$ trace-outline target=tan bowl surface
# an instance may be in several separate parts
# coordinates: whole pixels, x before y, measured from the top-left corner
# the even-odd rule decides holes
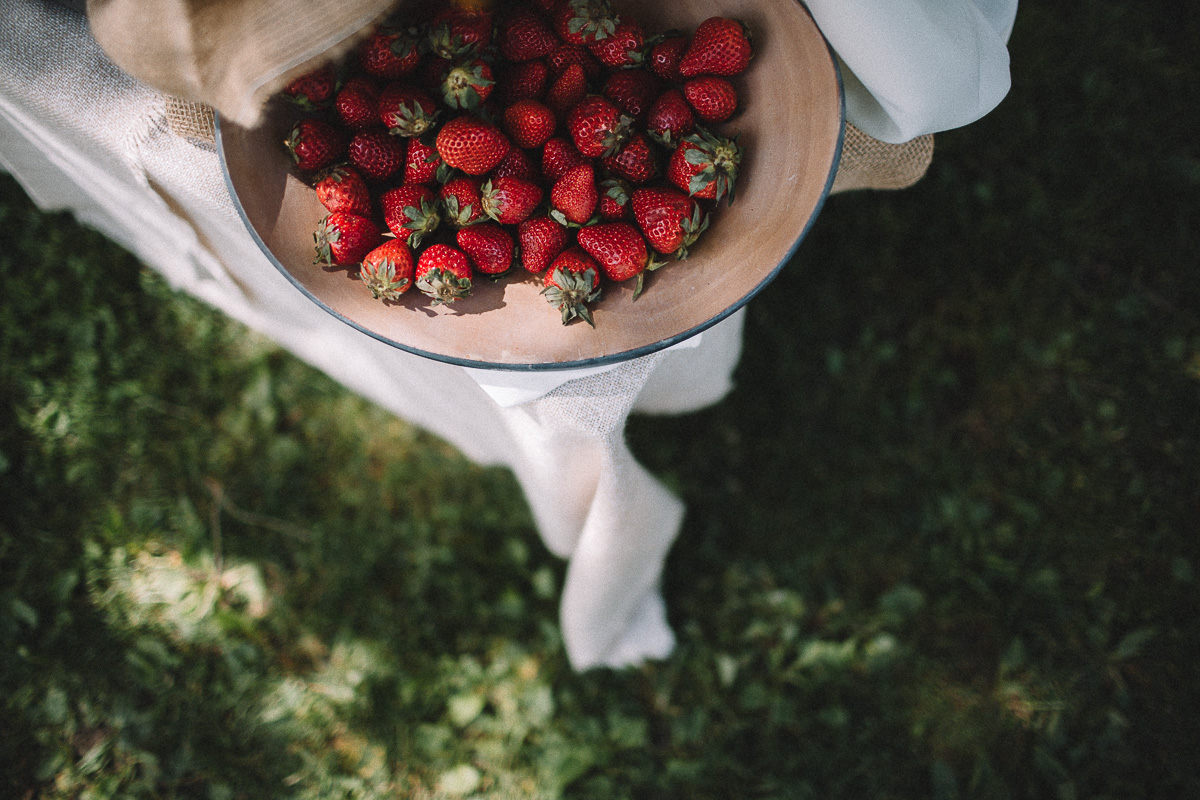
[[[495,283],[482,276],[475,281],[471,295],[448,306],[433,306],[414,289],[393,304],[375,300],[351,270],[313,265],[313,231],[326,213],[311,189],[296,177],[281,144],[296,112],[280,108],[260,128],[244,129],[220,120],[218,146],[231,190],[251,231],[274,262],[297,286],[330,312],[378,339],[430,358],[476,367],[525,370],[557,369],[610,363],[654,352],[701,332],[743,305],[775,276],[806,232],[827,195],[841,146],[842,106],[839,77],[827,45],[804,8],[794,0],[675,0],[654,3],[616,2],[619,12],[635,16],[649,33],[675,28],[689,32],[710,15],[741,18],[752,31],[756,54],[746,72],[734,79],[745,111],[716,129],[727,136],[738,132],[745,151],[733,206],[720,205],[709,229],[686,261],[673,261],[647,277],[645,292],[634,303],[631,283],[605,283],[602,298],[594,307],[595,329],[580,322],[565,326],[541,294],[541,278],[519,270]]]

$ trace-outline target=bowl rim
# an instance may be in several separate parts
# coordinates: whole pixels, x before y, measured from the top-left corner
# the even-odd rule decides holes
[[[829,172],[819,197],[803,227],[780,260],[761,281],[739,299],[707,320],[686,330],[650,344],[600,356],[563,362],[500,363],[470,359],[429,351],[402,343],[376,332],[335,310],[310,291],[278,258],[267,245],[251,222],[235,188],[226,158],[222,132],[222,116],[214,110],[215,144],[225,184],[237,214],[260,250],[283,276],[312,302],[337,319],[372,338],[411,354],[448,364],[475,369],[515,372],[551,372],[610,366],[668,349],[707,330],[745,306],[771,283],[792,259],[814,224],[830,194],[842,153],[846,128],[846,102],[840,62],[828,40],[813,19],[813,23],[824,44],[834,72],[838,102],[838,135]],[[801,9],[812,19],[812,14],[804,4],[797,2]]]

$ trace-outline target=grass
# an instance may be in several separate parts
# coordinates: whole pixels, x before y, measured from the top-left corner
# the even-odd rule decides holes
[[[380,411],[193,300],[175,295],[127,254],[63,216],[37,213],[9,178],[0,183],[0,395],[0,796],[62,798],[686,797],[691,798],[1157,798],[1200,794],[1200,668],[1195,660],[1200,442],[1200,283],[1197,279],[1200,160],[1194,141],[1200,22],[1162,3],[1023,3],[1013,41],[1014,91],[993,116],[940,137],[931,174],[909,191],[834,197],[792,265],[751,306],[739,389],[718,407],[681,418],[632,418],[628,437],[637,455],[688,501],[685,531],[668,564],[665,592],[681,645],[671,659],[631,671],[572,674],[562,654],[555,618],[563,567],[542,548],[511,474],[472,465],[444,443]]]

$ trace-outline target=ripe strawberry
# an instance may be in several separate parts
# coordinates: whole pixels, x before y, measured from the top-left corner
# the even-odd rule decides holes
[[[578,64],[582,69],[587,80],[592,80],[598,78],[603,70],[601,64],[585,45],[566,42],[561,44],[547,56],[546,61],[552,75],[556,76],[560,75],[572,64]]]
[[[353,167],[346,165],[339,165],[324,172],[319,176],[314,186],[317,198],[329,212],[343,212],[369,217],[372,212],[371,194],[361,174]]]
[[[633,133],[617,154],[602,159],[602,165],[612,173],[637,185],[646,183],[657,175],[658,169],[656,154],[647,137],[641,133]]]
[[[472,273],[469,259],[462,251],[449,245],[439,243],[431,245],[421,253],[415,269],[416,287],[432,299],[434,305],[451,303],[470,294]]]
[[[605,274],[612,280],[619,282],[637,277],[638,281],[635,287],[634,298],[641,295],[643,272],[661,267],[663,262],[651,256],[644,238],[633,224],[626,222],[597,223],[581,228],[577,234],[578,244],[599,263]]]
[[[475,110],[492,94],[494,83],[492,68],[487,62],[480,58],[475,59],[457,64],[448,70],[441,83],[442,97],[448,107],[455,109]]]
[[[380,129],[370,129],[357,132],[351,140],[347,150],[351,163],[358,167],[366,178],[383,182],[405,166],[405,143],[403,139],[391,135]]]
[[[642,27],[634,20],[627,18],[620,20],[610,35],[602,39],[598,38],[588,44],[588,48],[600,62],[611,69],[624,69],[641,65],[644,59],[645,39]]]
[[[512,177],[537,183],[542,183],[542,174],[527,152],[519,147],[511,147],[506,155],[490,174],[490,178]]]
[[[354,129],[362,129],[379,123],[379,88],[371,78],[361,75],[349,78],[335,96],[334,107],[339,118],[345,126]]]
[[[491,275],[499,275],[511,269],[514,251],[514,242],[512,236],[503,227],[493,222],[483,222],[459,230],[456,237],[457,244],[469,257],[475,268],[480,272]]]
[[[342,212],[334,212],[325,217],[319,224],[314,234],[316,249],[315,263],[327,266],[358,264],[375,247],[379,244],[381,237],[378,227],[367,218]]]
[[[557,123],[554,112],[537,100],[527,99],[517,101],[505,109],[503,117],[503,128],[517,148],[533,148],[542,146],[554,133]]]
[[[542,294],[546,296],[548,302],[561,312],[562,324],[567,324],[577,318],[582,319],[594,328],[595,324],[587,304],[598,300],[600,296],[600,266],[581,248],[576,246],[563,251],[551,264],[544,277]]]
[[[544,178],[552,184],[564,175],[572,167],[585,163],[590,163],[589,159],[581,154],[570,141],[562,137],[552,137],[543,145],[541,167]]]
[[[483,181],[476,177],[465,176],[450,179],[439,191],[439,198],[445,211],[444,220],[455,227],[465,227],[487,218],[482,205],[481,189]]]
[[[651,45],[646,61],[653,72],[664,80],[675,83],[681,83],[684,79],[679,70],[679,64],[690,43],[687,37],[677,33],[668,33]]]
[[[508,151],[510,143],[498,127],[477,117],[461,116],[448,121],[441,129],[436,138],[436,147],[445,163],[470,175],[483,175],[496,166]]]
[[[394,82],[384,87],[379,98],[379,115],[382,122],[393,135],[404,137],[420,136],[432,128],[440,112],[436,103],[429,94],[406,83]]]
[[[548,266],[556,256],[568,246],[570,239],[568,229],[548,216],[541,215],[530,217],[518,225],[518,238],[520,246],[520,257],[522,265],[528,272],[539,273]]]
[[[545,94],[550,70],[545,62],[540,60],[511,63],[497,69],[497,95],[503,104],[507,105],[523,99],[541,99]]]
[[[437,198],[430,187],[418,184],[400,186],[384,192],[380,198],[386,226],[398,239],[413,248],[419,248],[423,239],[439,226],[441,219],[438,208]]]
[[[655,74],[643,69],[626,69],[611,74],[604,83],[600,93],[609,99],[626,114],[635,119],[644,118],[661,90],[661,81]]]
[[[702,22],[695,30],[688,48],[680,62],[679,69],[681,75],[686,78],[702,75],[734,76],[746,69],[752,54],[752,44],[749,29],[739,20],[717,17],[711,17]]]
[[[479,53],[490,44],[493,34],[493,16],[490,12],[479,10],[468,10],[457,7],[450,7],[439,12],[430,20],[426,36],[426,43],[429,50],[434,56],[445,60],[456,61]]]
[[[736,136],[731,139],[716,136],[699,128],[695,133],[684,138],[671,156],[667,172],[668,181],[696,198],[720,200],[724,197],[732,205],[737,172],[743,151],[736,141]]]
[[[703,213],[699,203],[683,192],[672,187],[639,188],[632,193],[631,204],[634,217],[650,245],[660,253],[686,260],[689,248],[708,226],[709,216]]]
[[[585,45],[593,41],[611,36],[616,30],[618,18],[607,0],[564,0],[553,12],[556,33],[563,41],[574,44]]]
[[[296,79],[283,89],[282,94],[305,110],[312,111],[326,106],[333,97],[337,88],[337,75],[332,65],[324,65]]]
[[[372,250],[363,258],[358,277],[365,283],[375,299],[386,300],[396,300],[411,287],[414,273],[414,261],[412,252],[409,247],[398,239],[390,239]]]
[[[359,61],[364,71],[371,75],[387,80],[395,80],[411,73],[417,66],[420,60],[420,53],[417,40],[411,31],[392,27],[381,27],[359,46]]]
[[[538,184],[517,178],[501,177],[485,182],[481,190],[483,210],[491,218],[502,224],[518,224],[529,216],[541,201],[543,196],[543,190]]]
[[[307,117],[300,120],[293,126],[284,143],[290,152],[295,165],[302,171],[311,172],[325,168],[345,154],[347,145],[346,138],[342,132],[324,120],[316,117]]]
[[[616,153],[627,136],[632,119],[622,113],[610,100],[599,95],[590,95],[577,104],[567,113],[566,124],[567,130],[579,152],[588,157],[599,157]]]
[[[439,178],[439,171],[446,172],[442,169],[443,163],[435,148],[420,137],[413,137],[408,139],[408,145],[403,180],[404,184],[431,184]]]
[[[609,222],[627,219],[628,215],[631,189],[625,181],[617,178],[608,178],[601,182],[599,188],[600,194],[598,208],[599,221]]]
[[[539,12],[527,5],[517,5],[508,10],[499,22],[498,31],[498,42],[502,56],[510,61],[521,62],[545,57],[558,46],[558,40]]]
[[[563,224],[583,225],[590,219],[595,211],[599,198],[594,169],[588,162],[572,168],[566,174],[553,184],[551,191],[551,217]]]
[[[583,100],[587,93],[587,85],[586,78],[583,68],[577,64],[571,64],[559,75],[552,81],[545,95],[545,104],[556,112],[563,113]]]
[[[656,141],[670,148],[676,147],[680,139],[692,133],[695,129],[695,113],[681,90],[672,88],[665,91],[654,101],[647,115],[646,122],[647,133]]]
[[[688,80],[684,85],[683,92],[688,102],[693,108],[699,118],[707,122],[723,122],[730,118],[738,108],[738,99],[736,91],[732,84],[725,78],[705,75]]]

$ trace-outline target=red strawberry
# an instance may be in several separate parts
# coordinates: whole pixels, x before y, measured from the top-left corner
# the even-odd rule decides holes
[[[690,43],[688,38],[679,34],[668,34],[651,46],[646,60],[652,72],[665,80],[676,83],[681,83],[684,79],[679,70],[679,64]]]
[[[571,64],[559,75],[552,81],[545,95],[545,105],[561,114],[580,102],[586,96],[587,90],[586,76],[582,67],[577,64]]]
[[[314,186],[317,198],[329,212],[343,212],[369,217],[372,212],[371,194],[361,174],[353,167],[342,165],[330,169],[320,175]]]
[[[628,69],[612,73],[603,84],[600,92],[625,113],[635,119],[644,118],[661,90],[661,80],[654,74],[643,69]]]
[[[351,140],[347,151],[350,162],[360,169],[366,178],[383,182],[405,166],[405,141],[378,129],[359,131]]]
[[[483,222],[460,230],[456,237],[457,244],[470,258],[476,269],[480,272],[491,275],[499,275],[509,270],[512,265],[514,250],[514,242],[512,237],[504,228],[493,222]]]
[[[590,95],[569,110],[566,120],[567,130],[579,152],[588,157],[599,157],[616,153],[626,137],[632,120],[621,112],[611,101],[599,95]]]
[[[374,33],[359,46],[359,61],[363,69],[369,74],[388,80],[395,80],[412,72],[417,66],[420,60],[420,52],[416,38],[409,31],[388,27],[384,27]]]
[[[501,53],[508,60],[518,62],[541,58],[553,51],[559,42],[539,12],[527,5],[518,5],[508,10],[499,23],[498,40]]]
[[[439,131],[436,140],[436,147],[443,160],[450,166],[471,175],[483,175],[496,166],[508,151],[510,143],[498,127],[477,117],[463,116],[448,121]]]
[[[367,218],[342,212],[333,212],[323,219],[314,233],[314,240],[316,247],[316,256],[315,263],[328,266],[358,264],[375,247],[379,244],[381,237],[378,227]]]
[[[452,61],[478,53],[490,44],[493,34],[493,18],[490,12],[478,10],[464,10],[457,7],[451,7],[441,11],[432,18],[429,24],[426,40],[430,53],[439,58]]]
[[[493,93],[494,81],[491,66],[481,58],[475,59],[455,65],[446,74],[441,84],[443,100],[449,108],[475,110]]]
[[[644,61],[645,38],[641,26],[634,20],[627,18],[620,21],[610,35],[602,39],[598,38],[588,44],[588,48],[600,62],[611,69],[623,69],[640,65]]]
[[[654,101],[647,115],[646,124],[648,134],[654,139],[665,146],[674,148],[681,139],[695,131],[695,114],[682,91],[673,88],[665,91]]]
[[[599,212],[600,221],[609,222],[627,219],[628,215],[631,189],[625,181],[615,178],[608,178],[600,183]]]
[[[660,253],[686,260],[688,249],[708,226],[709,217],[701,211],[700,204],[680,190],[671,187],[640,188],[633,192],[631,203],[634,217],[650,245]]]
[[[542,178],[540,171],[527,152],[519,147],[511,147],[508,152],[491,173],[490,177],[494,179],[501,177],[512,177],[541,184]]]
[[[438,179],[438,174],[443,165],[441,158],[434,147],[428,144],[421,137],[413,137],[408,140],[408,145],[403,182],[407,184],[431,184]]]
[[[432,128],[439,113],[438,105],[429,94],[406,83],[393,82],[387,85],[381,93],[379,101],[379,115],[382,122],[392,134],[403,137],[420,136]]]
[[[570,65],[577,64],[581,67],[587,80],[591,80],[599,77],[603,69],[601,64],[585,45],[566,42],[560,45],[546,57],[546,61],[550,69],[551,74],[555,76],[561,75]]]
[[[497,92],[503,103],[508,104],[524,99],[541,99],[545,93],[549,74],[549,69],[546,63],[538,59],[508,64],[497,73]]]
[[[434,305],[451,303],[470,294],[472,273],[469,258],[460,250],[449,245],[438,243],[430,246],[421,253],[415,269],[416,287],[432,299]]]
[[[553,12],[556,32],[564,41],[574,44],[585,45],[597,39],[603,39],[613,34],[618,22],[618,18],[607,0],[564,0]]]
[[[552,186],[550,198],[551,216],[560,223],[567,224],[582,225],[590,219],[595,211],[599,198],[595,178],[594,169],[591,164],[582,164],[571,169]]]
[[[372,250],[363,258],[358,277],[365,283],[375,299],[386,300],[395,300],[412,286],[414,271],[414,261],[411,249],[398,239],[390,239]]]
[[[738,101],[736,90],[726,78],[705,75],[691,79],[684,84],[683,91],[688,102],[693,108],[699,118],[707,122],[723,122],[730,118],[737,109]]]
[[[332,65],[324,65],[294,80],[282,91],[283,95],[306,110],[313,110],[326,106],[333,97],[337,87],[337,77]]]
[[[681,75],[686,78],[702,75],[734,76],[746,68],[752,55],[752,45],[749,31],[741,21],[727,18],[711,17],[702,22],[695,30],[688,48],[680,62],[679,69]]]
[[[486,214],[501,224],[517,224],[527,218],[542,200],[543,190],[538,184],[513,177],[500,177],[486,182],[481,189],[483,210]]]
[[[627,222],[596,223],[580,229],[577,235],[578,244],[599,263],[602,269],[610,279],[618,282],[637,277],[638,281],[634,293],[635,300],[642,290],[642,278],[644,271],[656,269],[664,263],[650,255],[645,239],[635,226]]]
[[[561,137],[552,137],[543,145],[541,166],[543,175],[551,184],[563,176],[572,167],[585,163],[590,163],[589,159],[581,154],[570,141]]]
[[[651,180],[658,172],[656,154],[647,137],[641,133],[634,133],[617,154],[603,159],[601,164],[611,172],[635,184],[643,184]]]
[[[439,197],[445,212],[445,221],[456,227],[464,227],[486,219],[486,215],[483,209],[481,191],[482,179],[475,177],[459,177],[450,179],[439,191]]]
[[[547,216],[532,216],[518,225],[518,239],[520,244],[521,264],[528,272],[537,273],[546,268],[556,256],[566,248],[570,240],[570,236],[566,227]]]
[[[503,120],[503,127],[514,144],[519,148],[533,148],[542,146],[554,133],[557,123],[554,113],[546,106],[535,99],[517,100],[504,111]]]
[[[718,137],[704,130],[699,131],[684,138],[671,156],[667,172],[668,181],[696,198],[720,200],[725,197],[728,204],[732,204],[737,173],[743,150],[736,142],[736,137],[729,139]]]
[[[310,172],[325,168],[341,157],[346,151],[346,138],[342,132],[321,118],[307,117],[300,120],[294,125],[284,143],[290,152],[294,162],[301,171]]]
[[[380,202],[383,209],[386,226],[398,239],[413,248],[418,248],[425,237],[439,226],[441,219],[437,209],[437,198],[429,187],[418,184],[400,186],[389,190],[381,195]]]
[[[576,318],[582,319],[594,328],[595,324],[587,304],[599,299],[600,269],[596,262],[580,247],[571,247],[560,254],[551,264],[544,277],[542,294],[546,296],[548,302],[559,310],[564,326]]]
[[[343,124],[350,128],[362,129],[379,123],[379,88],[371,78],[361,75],[350,78],[337,93],[334,102],[335,111]]]

